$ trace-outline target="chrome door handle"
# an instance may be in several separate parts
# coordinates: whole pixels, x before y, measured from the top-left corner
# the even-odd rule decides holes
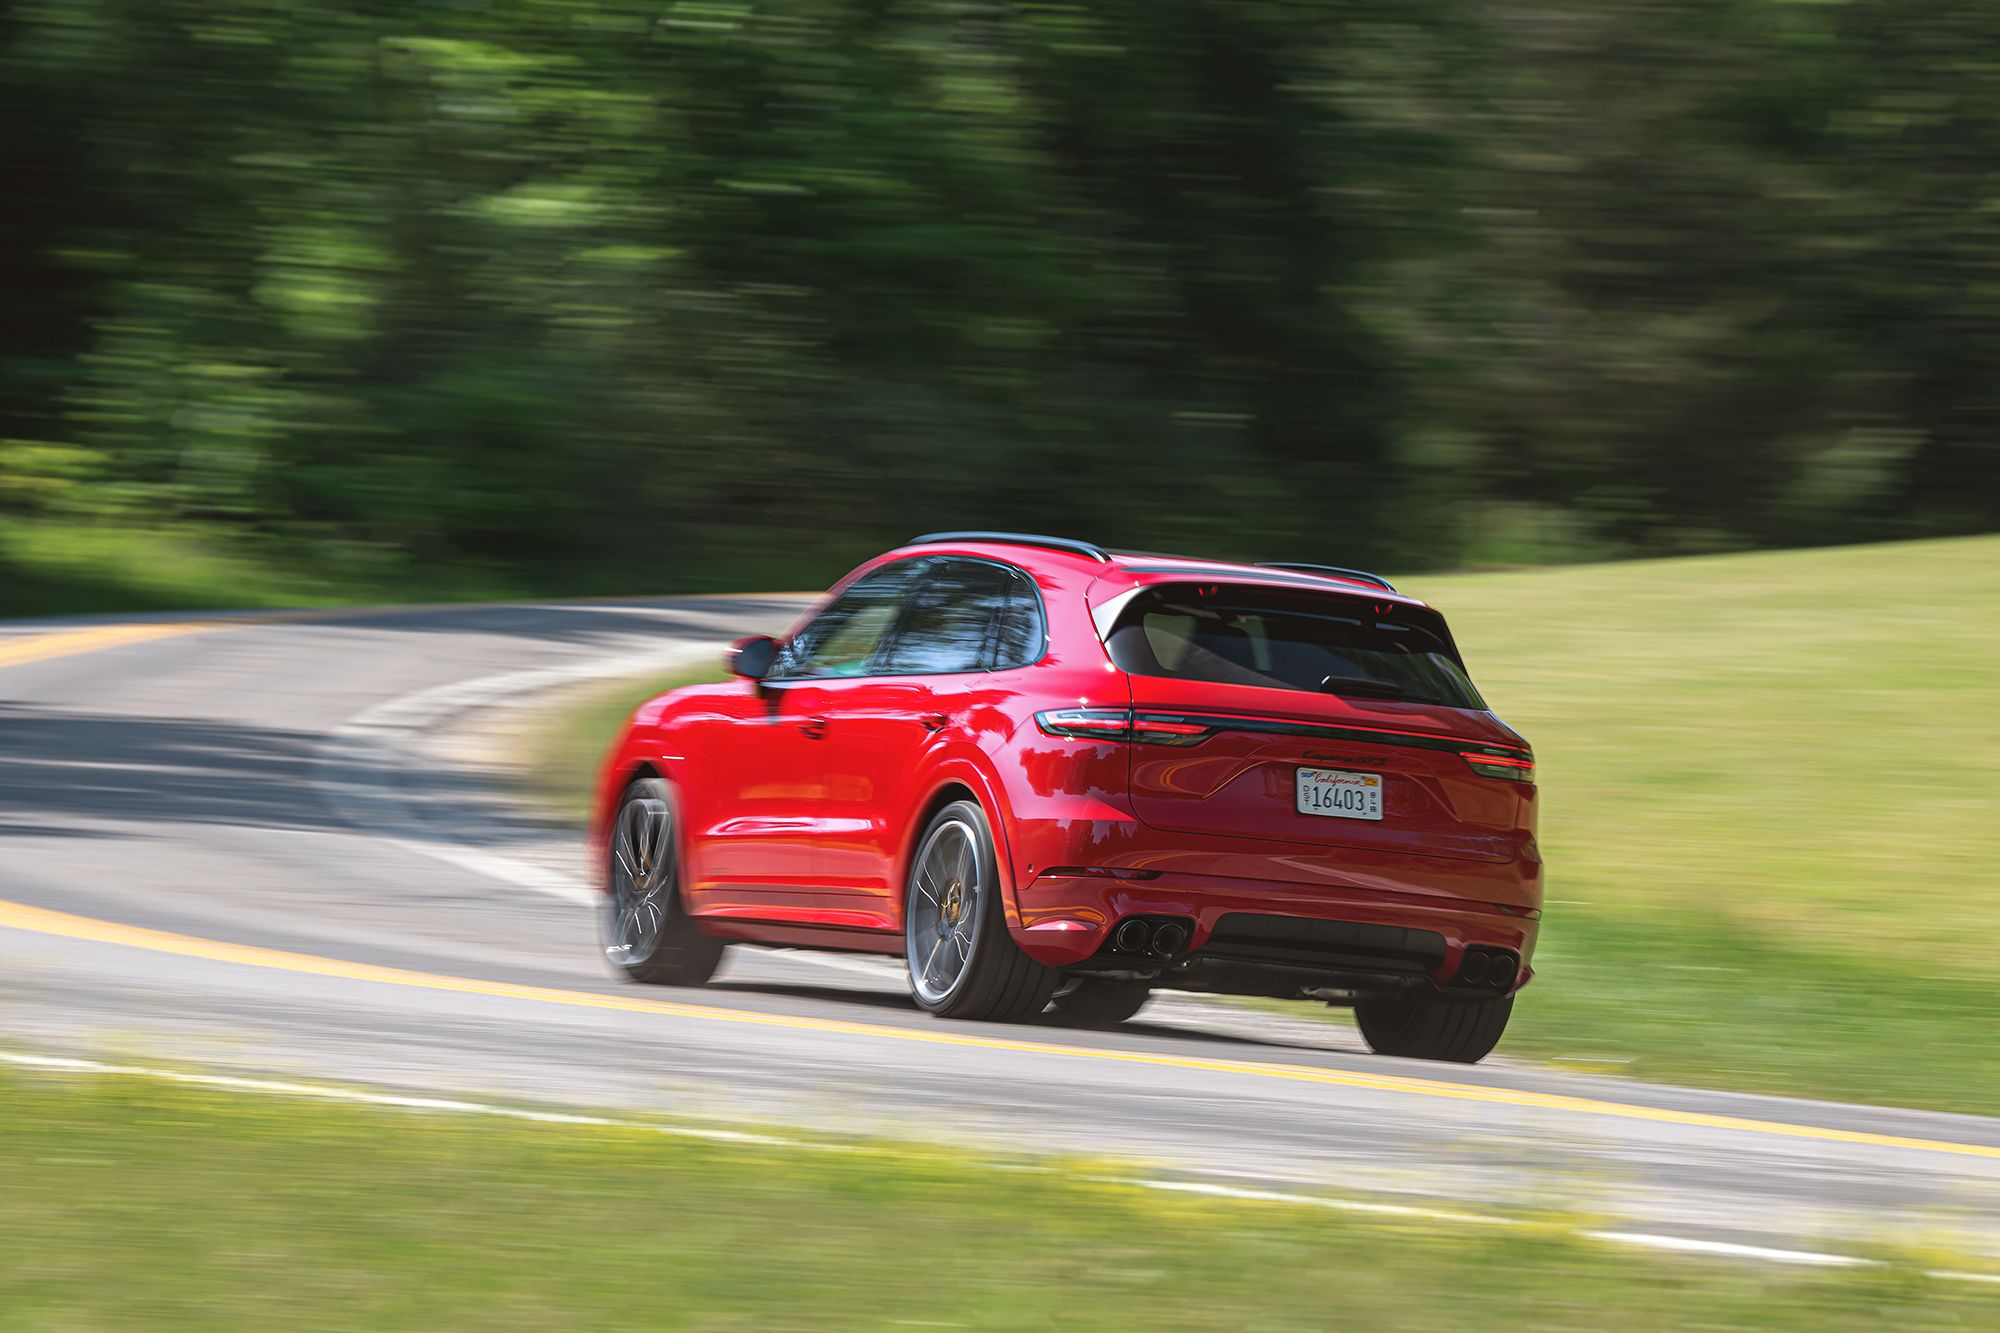
[[[802,734],[809,739],[820,739],[825,735],[827,723],[824,717],[812,717],[802,720],[801,725]]]
[[[920,720],[922,726],[927,732],[934,733],[941,730],[949,723],[949,719],[946,715],[938,713],[924,715]]]

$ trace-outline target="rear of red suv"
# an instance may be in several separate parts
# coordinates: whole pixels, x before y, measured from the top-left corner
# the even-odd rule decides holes
[[[1018,869],[1016,940],[1032,958],[1066,969],[1102,1009],[1157,987],[1309,999],[1352,1005],[1370,1047],[1385,1053],[1464,1061],[1482,1059],[1504,1031],[1515,991],[1527,980],[1542,898],[1532,751],[1481,700],[1441,614],[1369,576],[1126,556],[1106,562],[1082,593],[1096,647],[1124,684],[1119,706],[1097,688],[1076,705],[1038,708],[1033,738],[1020,737],[1025,763],[1107,818],[1036,821],[1034,799],[1016,841],[1032,852]]]

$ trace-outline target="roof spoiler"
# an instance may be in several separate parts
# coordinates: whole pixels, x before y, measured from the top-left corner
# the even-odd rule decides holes
[[[1321,564],[1290,562],[1259,562],[1257,567],[1288,571],[1330,575],[1342,579],[1361,582],[1391,592],[1397,591],[1387,579],[1379,575],[1358,569]]]
[[[1032,547],[1065,551],[1089,557],[1101,563],[1110,562],[1110,553],[1095,544],[1067,538],[997,531],[951,531],[926,534],[913,538],[908,545],[954,542],[978,542]]]

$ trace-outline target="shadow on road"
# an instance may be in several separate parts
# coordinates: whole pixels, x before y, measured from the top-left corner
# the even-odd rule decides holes
[[[149,825],[215,824],[314,831],[349,827],[326,803],[319,784],[328,778],[316,733],[198,719],[106,716],[0,701],[0,810],[7,812],[0,836],[145,836]],[[421,799],[426,803],[477,802],[486,798],[471,778],[432,773],[425,774]],[[393,770],[349,761],[334,776],[361,789],[383,788],[399,779]]]
[[[952,1024],[952,1029],[970,1035],[1003,1035],[1009,1031],[1023,1028],[1040,1032],[1056,1029],[1079,1033],[1114,1034],[1186,1042],[1322,1052],[1330,1047],[1308,1042],[1256,1037],[1135,1020],[1109,1028],[1095,1028],[1067,1021],[1053,1009],[1031,1024]],[[700,991],[689,992],[691,997],[719,992],[742,995],[770,995],[868,1009],[893,1011],[914,1017],[923,1013],[906,992],[849,987],[748,980],[712,981]]]

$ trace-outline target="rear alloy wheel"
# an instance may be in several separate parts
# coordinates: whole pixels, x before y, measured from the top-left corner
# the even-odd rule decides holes
[[[1151,998],[1151,987],[1148,983],[1098,978],[1084,978],[1069,989],[1058,992],[1053,999],[1053,1007],[1060,1020],[1071,1025],[1091,1028],[1116,1026],[1133,1018]]]
[[[1370,1049],[1378,1054],[1462,1063],[1477,1063],[1493,1050],[1507,1026],[1514,1000],[1511,996],[1494,999],[1470,1000],[1417,993],[1363,999],[1354,1004],[1357,1024]]]
[[[702,985],[716,972],[724,942],[701,932],[683,904],[679,892],[680,864],[675,801],[671,785],[658,778],[636,780],[625,792],[609,838],[608,890],[599,909],[600,938],[607,961],[616,973],[641,983],[686,986]]]
[[[998,882],[997,859],[987,821],[977,803],[962,800],[945,807],[925,829],[911,863],[905,901],[906,959],[913,993],[920,1007],[944,1017],[1010,1022],[1029,1022],[1044,1010],[1057,982],[1057,972],[1030,959],[1017,947],[1006,928]]]

